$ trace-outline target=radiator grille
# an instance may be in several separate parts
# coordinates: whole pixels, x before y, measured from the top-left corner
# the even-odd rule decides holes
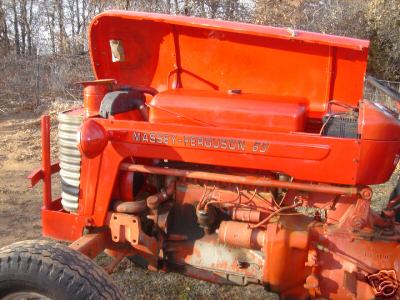
[[[77,133],[84,117],[77,115],[60,113],[58,116],[59,125],[58,130],[59,158],[60,162],[60,173],[62,185],[61,202],[65,210],[73,212],[78,209],[78,199],[80,179],[80,171],[81,155],[77,147]]]

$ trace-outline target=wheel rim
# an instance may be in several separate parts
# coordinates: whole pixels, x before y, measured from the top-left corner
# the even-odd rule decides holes
[[[24,292],[14,292],[9,294],[2,298],[2,300],[52,300],[52,299],[39,293],[26,291],[22,291]]]

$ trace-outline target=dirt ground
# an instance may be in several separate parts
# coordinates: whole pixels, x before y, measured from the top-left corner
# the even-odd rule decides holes
[[[52,117],[52,139],[54,146],[56,141],[56,113],[79,104],[58,99],[52,101],[45,101],[35,109],[31,107],[24,107],[17,103],[0,103],[0,247],[21,240],[41,238],[40,208],[41,204],[41,185],[29,190],[26,178],[30,171],[39,166],[40,162],[40,114],[48,111]],[[231,286],[221,286],[192,279],[173,273],[163,274],[144,270],[124,260],[113,275],[114,280],[118,283],[126,295],[128,299],[233,299],[278,299],[276,295],[268,293],[260,286],[249,286],[244,288]],[[387,184],[374,187],[373,208],[377,210],[385,205],[388,196],[396,180],[396,176],[393,176]],[[101,257],[98,261],[103,265],[108,258]],[[56,159],[56,147],[53,147],[53,159]],[[59,193],[59,186],[55,186],[54,194]]]

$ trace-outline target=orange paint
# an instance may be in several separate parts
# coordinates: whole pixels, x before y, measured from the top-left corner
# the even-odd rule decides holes
[[[370,211],[371,190],[367,185],[384,183],[389,179],[398,162],[400,151],[400,121],[385,108],[362,99],[369,42],[350,38],[224,21],[123,11],[109,11],[95,17],[89,29],[90,54],[96,81],[84,83],[84,101],[85,117],[80,132],[81,161],[78,211],[74,213],[63,211],[59,200],[51,201],[50,176],[59,169],[50,162],[49,119],[42,119],[43,168],[30,175],[32,185],[44,178],[43,234],[47,236],[73,241],[81,237],[84,228],[109,228],[112,242],[104,247],[115,249],[125,245],[119,257],[130,251],[142,254],[150,263],[151,269],[174,266],[187,275],[215,282],[241,284],[256,283],[265,285],[285,298],[369,299],[375,296],[398,297],[398,280],[400,273],[400,225],[394,221],[396,201],[392,201],[381,215]],[[136,107],[106,119],[97,116],[101,101],[108,91],[132,89],[147,100],[141,115]],[[354,121],[357,132],[354,138],[323,134],[331,111]],[[133,197],[135,180],[134,174],[145,174],[140,192]],[[141,117],[148,109],[149,119]],[[121,48],[111,49],[110,43]]]
[[[89,81],[79,82],[83,87],[83,105],[86,117],[94,116],[97,115],[100,109],[101,102],[104,96],[107,92],[111,91],[115,80],[111,79],[103,79],[101,80]]]

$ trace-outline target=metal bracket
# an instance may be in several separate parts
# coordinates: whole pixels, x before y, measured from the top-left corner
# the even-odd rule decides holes
[[[27,179],[31,181],[30,182],[29,187],[31,188],[35,186],[39,181],[44,179],[44,172],[43,168],[39,167],[31,172],[28,176]],[[56,162],[51,164],[51,174],[53,174],[59,172],[60,170],[59,162],[58,161]]]

